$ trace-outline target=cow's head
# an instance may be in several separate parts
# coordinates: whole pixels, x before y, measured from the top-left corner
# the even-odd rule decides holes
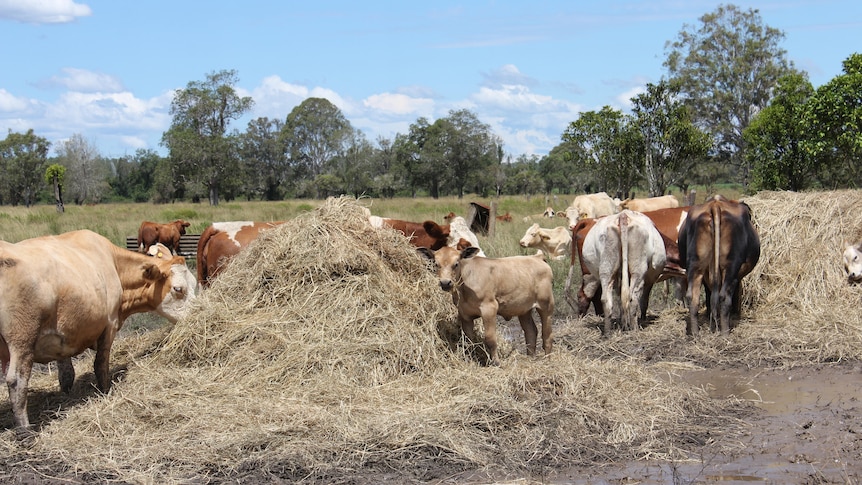
[[[525,234],[519,242],[519,245],[524,248],[534,247],[540,244],[542,240],[541,230],[539,224],[534,224],[529,228],[528,228]]]
[[[175,324],[183,316],[190,302],[195,299],[199,291],[198,283],[194,275],[189,269],[185,262],[185,258],[178,256],[173,256],[165,247],[165,252],[154,254],[154,259],[152,263],[145,263],[143,267],[143,277],[151,283],[150,290],[154,292],[150,296],[154,301],[156,306],[154,311]],[[157,247],[152,245],[151,249]]]
[[[186,234],[186,228],[190,226],[190,223],[182,220],[177,220],[172,224],[175,224],[179,234],[184,235]]]
[[[417,248],[420,254],[435,262],[441,289],[448,292],[453,291],[457,286],[460,281],[461,263],[462,260],[472,258],[479,252],[479,248],[471,246],[461,250],[446,246],[435,251],[424,247]]]
[[[843,255],[844,269],[850,283],[858,283],[862,282],[862,242],[855,245],[847,245]]]

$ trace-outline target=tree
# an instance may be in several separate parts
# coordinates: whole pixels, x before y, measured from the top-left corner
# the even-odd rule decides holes
[[[282,138],[289,162],[300,177],[315,179],[329,168],[329,163],[338,157],[343,155],[353,136],[353,129],[349,122],[335,105],[323,98],[307,98],[289,113],[282,129]],[[321,197],[321,192],[315,189],[315,197]],[[331,189],[331,181],[327,180],[327,190]]]
[[[563,142],[571,144],[571,153],[582,154],[581,162],[591,174],[590,180],[585,187],[587,192],[604,191],[614,194],[628,194],[638,181],[637,164],[641,157],[636,153],[640,145],[635,138],[636,132],[632,131],[630,119],[620,111],[606,106],[599,112],[592,111],[581,113],[578,119],[570,124],[562,135]]]
[[[809,101],[814,93],[813,87],[802,73],[791,73],[778,80],[777,86],[770,104],[755,117],[743,133],[748,147],[746,155],[752,168],[752,185],[755,190],[787,190],[798,191],[807,188],[814,179],[815,165],[813,159],[805,148],[808,129],[807,115],[809,108]]]
[[[110,163],[101,157],[95,144],[87,140],[80,134],[73,134],[69,139],[59,143],[57,151],[57,160],[66,167],[66,182],[67,196],[71,197],[77,205],[101,202],[104,196],[110,192],[110,187],[108,180],[111,175]]]
[[[766,106],[778,79],[792,69],[792,64],[786,60],[786,51],[778,47],[785,34],[781,31],[764,25],[757,9],[741,11],[736,5],[720,5],[716,10],[701,17],[699,29],[686,24],[676,40],[665,44],[669,55],[664,63],[672,80],[679,82],[696,124],[713,137],[717,148],[740,171],[743,184],[748,185],[749,169],[744,156],[746,146],[743,133],[754,115]]]
[[[62,186],[64,182],[66,170],[64,166],[57,164],[51,164],[46,170],[44,177],[45,181],[53,186],[55,198],[56,208],[57,212],[64,213],[64,205],[62,197]]]
[[[502,146],[502,141],[491,132],[489,125],[480,122],[477,116],[469,110],[463,109],[450,111],[448,115],[444,120],[440,120],[442,130],[449,131],[439,133],[445,137],[442,141],[443,150],[450,177],[459,199],[463,197],[465,188],[470,178],[476,178],[494,164],[498,147]]]
[[[281,135],[283,124],[280,120],[261,117],[249,122],[245,133],[239,136],[240,153],[244,170],[248,175],[245,180],[244,191],[249,198],[255,195],[260,195],[266,200],[282,200],[290,176],[290,171],[287,161],[284,144]]]
[[[822,183],[828,187],[847,186],[857,187],[862,185],[862,54],[854,53],[843,62],[843,73],[817,89],[811,101],[811,123],[809,132],[812,139],[809,148],[819,165]]]
[[[168,148],[172,163],[176,165],[178,174],[188,180],[193,188],[195,183],[206,189],[210,205],[219,205],[220,190],[226,187],[239,186],[237,179],[241,173],[238,163],[236,137],[228,134],[227,130],[230,122],[243,116],[253,105],[252,97],[239,97],[234,88],[238,80],[236,70],[224,70],[206,75],[206,80],[189,82],[186,88],[176,91],[171,104],[172,125],[162,136],[162,144]]]
[[[0,142],[0,203],[4,199],[13,205],[23,204],[28,208],[35,203],[38,190],[42,182],[42,175],[47,164],[47,156],[50,144],[45,138],[36,135],[31,128],[24,134],[9,132],[6,138]]]
[[[669,186],[681,182],[697,163],[705,158],[711,145],[709,136],[697,128],[691,121],[688,109],[679,98],[677,84],[663,81],[657,84],[647,84],[647,91],[632,98],[633,125],[640,135],[639,139],[642,144],[643,163],[641,173],[647,183],[650,196],[662,196]]]

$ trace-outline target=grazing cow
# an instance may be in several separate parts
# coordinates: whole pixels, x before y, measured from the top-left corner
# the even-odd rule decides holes
[[[751,211],[748,205],[742,202],[728,200],[719,194],[703,204],[691,207],[678,238],[680,257],[685,264],[688,281],[686,296],[690,310],[687,335],[695,337],[699,329],[697,316],[699,303],[701,284],[706,286],[708,312],[711,330],[715,332],[718,326],[724,336],[731,331],[730,313],[739,313],[740,285],[741,279],[752,271],[759,259],[760,253],[760,242],[758,234],[751,220]]]
[[[624,330],[635,330],[639,328],[638,315],[645,315],[652,287],[659,278],[666,263],[665,247],[660,234],[650,219],[642,214],[627,209],[618,214],[599,218],[586,236],[583,243],[583,258],[590,274],[598,276],[602,294],[602,302],[604,309],[604,324],[603,335],[608,336],[612,329],[612,316],[614,312],[614,300],[618,290],[621,304],[620,319]]]
[[[284,221],[268,222],[246,221],[234,221],[232,222],[217,222],[212,224],[204,230],[198,242],[196,258],[198,280],[203,288],[209,287],[212,281],[230,260],[235,255],[257,237],[261,232],[272,228],[284,223]]]
[[[586,218],[596,218],[615,214],[619,212],[619,208],[612,198],[606,192],[599,192],[599,193],[576,196],[573,202],[565,211],[571,227],[575,226],[578,220]]]
[[[195,298],[197,285],[183,258],[166,254],[156,258],[119,248],[102,236],[86,230],[29,239],[15,244],[0,241],[0,358],[16,427],[25,432],[30,425],[27,413],[27,390],[33,364],[58,361],[59,384],[64,393],[71,390],[75,377],[71,358],[90,348],[95,349],[94,373],[99,390],[106,392],[110,387],[109,360],[112,343],[127,317],[139,312],[156,312],[174,323],[182,316],[190,301]]]
[[[524,248],[536,248],[542,251],[550,258],[557,260],[565,259],[569,252],[572,240],[572,236],[568,228],[560,226],[552,229],[541,228],[538,223],[534,223],[527,231],[519,242],[520,246]]]
[[[503,222],[512,222],[513,219],[510,213],[507,211],[505,214],[496,216],[496,220]]]
[[[583,261],[583,240],[595,223],[596,219],[582,219],[572,230],[574,242],[571,253],[571,262],[564,292],[568,303],[582,316],[586,315],[591,302],[597,315],[603,315],[603,309],[601,303],[601,289],[595,276],[590,274]],[[689,207],[684,207],[664,209],[642,213],[651,220],[660,234],[665,245],[666,263],[658,282],[671,278],[677,278],[678,285],[685,281],[685,274],[684,265],[680,259],[677,241],[679,231],[686,218]],[[570,291],[573,272],[576,259],[579,263],[582,273],[582,283],[578,293],[578,305],[573,305]],[[640,318],[645,318],[646,314],[642,314]]]
[[[143,253],[147,252],[148,248],[154,244],[159,243],[163,244],[171,250],[172,254],[178,254],[181,236],[186,234],[186,229],[191,224],[182,220],[176,220],[170,223],[163,224],[147,221],[142,222],[139,231],[137,240],[139,251]]]
[[[846,248],[843,255],[844,267],[845,273],[847,274],[848,282],[853,284],[862,282],[862,242],[853,245],[845,242]]]
[[[473,343],[477,338],[473,323],[476,318],[482,317],[484,329],[484,341],[491,365],[498,365],[496,329],[496,315],[508,320],[517,315],[524,333],[528,355],[535,355],[538,331],[532,316],[532,310],[536,308],[542,323],[542,345],[546,354],[552,351],[552,316],[554,311],[553,280],[552,270],[541,254],[529,256],[516,256],[501,258],[476,258],[477,249],[470,247],[460,251],[447,246],[435,251],[425,248],[418,248],[419,252],[437,264],[440,288],[451,293],[458,312],[458,318],[463,331]]]
[[[621,209],[627,209],[639,212],[646,212],[669,208],[676,208],[680,206],[678,199],[672,195],[665,195],[663,196],[640,199],[628,199],[620,203]]]
[[[552,207],[548,206],[543,213],[542,216],[547,218],[551,218],[555,217],[556,213],[556,212]]]

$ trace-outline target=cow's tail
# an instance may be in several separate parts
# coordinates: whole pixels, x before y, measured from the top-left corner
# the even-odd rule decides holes
[[[719,306],[721,285],[720,264],[721,230],[721,211],[720,204],[714,203],[711,208],[711,215],[713,227],[714,245],[713,252],[712,267],[710,270],[712,280],[711,285],[712,289],[710,294],[711,300],[710,316],[711,326],[714,330],[720,324],[719,319],[720,311]]]
[[[208,286],[208,271],[206,262],[207,252],[207,245],[209,240],[217,231],[212,224],[203,231],[198,241],[196,256],[196,267],[199,285],[202,287]]]
[[[621,212],[619,218],[621,253],[622,258],[621,265],[621,299],[622,319],[625,325],[629,325],[628,318],[630,294],[630,281],[628,257],[628,216],[625,212]]]

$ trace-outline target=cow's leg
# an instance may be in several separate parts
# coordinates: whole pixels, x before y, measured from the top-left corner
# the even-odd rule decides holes
[[[687,292],[686,293],[686,298],[688,302],[689,310],[689,319],[686,334],[691,337],[697,337],[699,331],[698,316],[700,293],[703,276],[701,273],[694,273],[689,279]]]
[[[602,293],[601,299],[604,308],[603,317],[604,324],[602,334],[603,337],[609,337],[613,329],[613,321],[612,321],[614,310],[614,282],[612,278],[608,278],[606,282],[604,277],[600,289]]]
[[[28,355],[26,352],[22,354],[13,349],[10,349],[10,360],[5,375],[5,379],[8,391],[15,424],[19,431],[24,431],[29,430],[30,426],[27,410],[27,397],[29,381],[32,369],[32,354]]]
[[[68,394],[72,389],[75,378],[75,372],[71,358],[57,360],[58,378],[61,391]]]
[[[112,328],[108,328],[101,335],[97,342],[95,359],[94,364],[94,373],[96,378],[97,386],[99,390],[106,393],[110,388],[110,353],[114,337],[114,332]]]
[[[550,301],[544,304],[540,303],[537,308],[538,313],[541,321],[542,335],[542,343],[545,354],[551,353],[553,344],[552,335],[552,323],[551,319],[554,312],[554,301]]]
[[[490,365],[499,366],[499,361],[497,353],[497,342],[496,327],[497,305],[484,304],[479,307],[482,314],[482,318],[484,331],[484,340],[485,346],[488,352]],[[535,336],[533,345],[535,350]]]
[[[537,342],[538,330],[532,315],[532,309],[526,313],[518,316],[521,327],[524,331],[526,347],[526,351],[528,355],[535,355],[537,346]]]

